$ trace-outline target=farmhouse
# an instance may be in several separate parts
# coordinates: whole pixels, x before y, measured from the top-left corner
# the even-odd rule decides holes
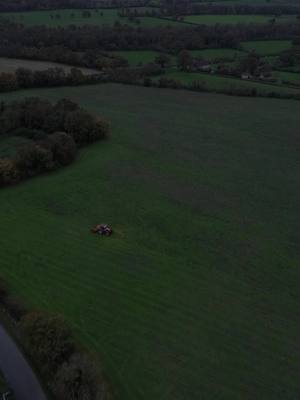
[[[241,78],[245,80],[250,79],[253,77],[248,73],[243,73],[241,76]]]

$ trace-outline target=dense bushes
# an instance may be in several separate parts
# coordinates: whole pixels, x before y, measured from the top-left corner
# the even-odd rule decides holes
[[[109,400],[113,399],[110,387],[99,366],[99,362],[96,362],[93,357],[78,346],[69,328],[61,316],[52,315],[38,311],[29,311],[15,298],[11,296],[6,286],[5,282],[0,279],[0,303],[12,319],[17,325],[17,331],[18,337],[26,352],[39,370],[44,382],[53,394],[56,400]]]
[[[61,317],[49,315],[39,312],[32,312],[27,314],[21,319],[20,324],[21,330],[24,336],[24,342],[26,350],[35,361],[36,365],[40,366],[42,372],[48,383],[49,387],[54,394],[56,400],[84,400],[107,400],[112,399],[111,391],[98,366],[90,356],[78,349],[71,332],[64,321]]]
[[[37,363],[41,366],[43,371],[48,375],[50,375],[57,371],[60,366],[68,359],[74,351],[74,343],[71,337],[71,333],[61,318],[56,316],[47,316],[40,312],[32,312],[25,315],[21,320],[21,324],[22,330],[25,336],[25,344],[27,348],[34,357]]]
[[[90,358],[86,354],[74,353],[67,362],[64,363],[58,370],[53,381],[52,388],[57,400],[72,400],[76,399],[97,400],[109,400],[113,398],[107,384],[102,377],[101,382],[99,378],[100,377],[99,368],[95,361]]]
[[[36,98],[28,98],[21,101],[16,101],[9,104],[0,103],[0,135],[20,136],[28,140],[27,144],[22,146],[12,159],[0,159],[0,186],[13,184],[23,179],[70,164],[76,157],[78,147],[106,138],[109,132],[109,123],[93,116],[69,100],[64,99],[59,101],[53,106],[49,101]]]

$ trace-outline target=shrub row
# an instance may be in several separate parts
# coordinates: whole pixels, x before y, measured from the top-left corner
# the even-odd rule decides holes
[[[19,89],[41,87],[53,87],[69,85],[73,86],[103,82],[105,82],[106,78],[104,74],[97,73],[88,75],[84,75],[80,69],[74,67],[70,69],[70,72],[65,72],[64,68],[57,67],[53,68],[49,68],[45,70],[39,70],[35,71],[25,68],[19,68],[14,72],[4,72],[0,74],[0,92],[14,91]]]
[[[160,79],[156,80],[147,77],[141,82],[135,82],[135,84],[141,84],[146,87],[154,87],[176,89],[182,89],[200,92],[210,92],[228,95],[246,97],[262,97],[283,99],[287,99],[300,100],[300,94],[292,94],[276,92],[276,89],[269,92],[263,92],[259,91],[255,88],[245,88],[234,86],[229,87],[228,89],[224,88],[216,89],[211,89],[204,83],[198,82],[196,81],[189,84],[182,83],[181,81],[165,77],[161,77]],[[131,84],[131,82],[127,82],[125,83]]]
[[[22,345],[38,370],[48,388],[56,400],[73,400],[77,399],[94,400],[112,400],[113,398],[111,387],[99,366],[99,362],[90,354],[89,354],[76,343],[71,331],[62,317],[38,311],[29,311],[15,298],[11,296],[4,281],[0,279],[0,303],[4,308],[17,326],[18,337]]]

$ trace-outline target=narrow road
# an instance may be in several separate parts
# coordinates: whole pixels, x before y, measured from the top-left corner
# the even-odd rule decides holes
[[[12,389],[17,400],[47,400],[47,399],[32,369],[15,343],[0,324],[0,367],[9,385]]]

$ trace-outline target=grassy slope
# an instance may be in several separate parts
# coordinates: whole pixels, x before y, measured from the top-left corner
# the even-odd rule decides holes
[[[275,18],[273,16],[263,15],[189,15],[184,17],[184,21],[196,24],[200,24],[213,25],[218,23],[221,24],[228,24],[249,23],[264,23],[262,24],[269,23],[270,19]],[[283,16],[276,18],[276,23],[286,23],[292,21],[297,21],[296,16],[294,15],[286,15],[288,16]]]
[[[152,51],[148,50],[130,51],[122,50],[124,51],[115,51],[111,53],[114,54],[119,55],[122,57],[128,60],[130,66],[136,66],[140,64],[143,64],[155,62],[155,59],[159,52]],[[176,57],[172,55],[169,55],[171,65],[172,64],[176,64]]]
[[[19,59],[7,58],[0,57],[0,72],[10,72],[14,71],[19,68],[25,68],[37,71],[38,70],[45,70],[51,68],[63,68],[68,73],[72,67],[68,65],[58,63],[42,61],[35,61]],[[99,73],[99,71],[93,69],[76,67],[80,69],[85,75],[89,75],[95,73]]]
[[[127,51],[123,50],[125,51],[116,51],[112,53],[118,55],[128,60],[130,66],[135,66],[141,63],[146,64],[144,63],[149,63],[154,62],[155,58],[156,57],[158,53],[154,51],[147,51],[149,50],[141,51]]]
[[[276,71],[275,74],[276,78],[283,81],[289,82],[296,85],[300,85],[300,73],[285,72],[280,71]]]
[[[292,47],[292,42],[288,40],[269,40],[267,41],[254,41],[242,42],[242,48],[247,51],[255,50],[259,55],[276,55]]]
[[[29,26],[36,25],[45,25],[53,27],[62,26],[66,26],[71,24],[78,25],[113,25],[117,20],[122,24],[147,27],[166,25],[182,26],[180,22],[149,17],[145,17],[139,18],[141,22],[139,25],[130,21],[126,18],[119,17],[118,13],[119,9],[112,9],[102,10],[98,12],[91,10],[91,18],[82,17],[82,10],[67,9],[69,10],[45,11],[35,11],[19,13],[2,13],[2,15],[15,21]]]
[[[296,244],[299,227],[299,168],[296,142],[299,138],[299,103],[287,100],[253,99],[107,84],[98,86],[27,91],[2,95],[0,99],[39,95],[54,101],[66,95],[92,111],[110,117],[113,125],[112,137],[108,142],[96,144],[82,151],[78,160],[73,166],[0,192],[1,248],[1,273],[19,294],[36,306],[62,312],[72,323],[78,334],[89,346],[102,354],[105,366],[115,385],[119,400],[251,400],[255,399],[276,400],[297,398],[299,391],[299,298],[298,294],[299,260]],[[88,230],[94,223],[108,221],[117,233],[110,239],[92,236]]]

